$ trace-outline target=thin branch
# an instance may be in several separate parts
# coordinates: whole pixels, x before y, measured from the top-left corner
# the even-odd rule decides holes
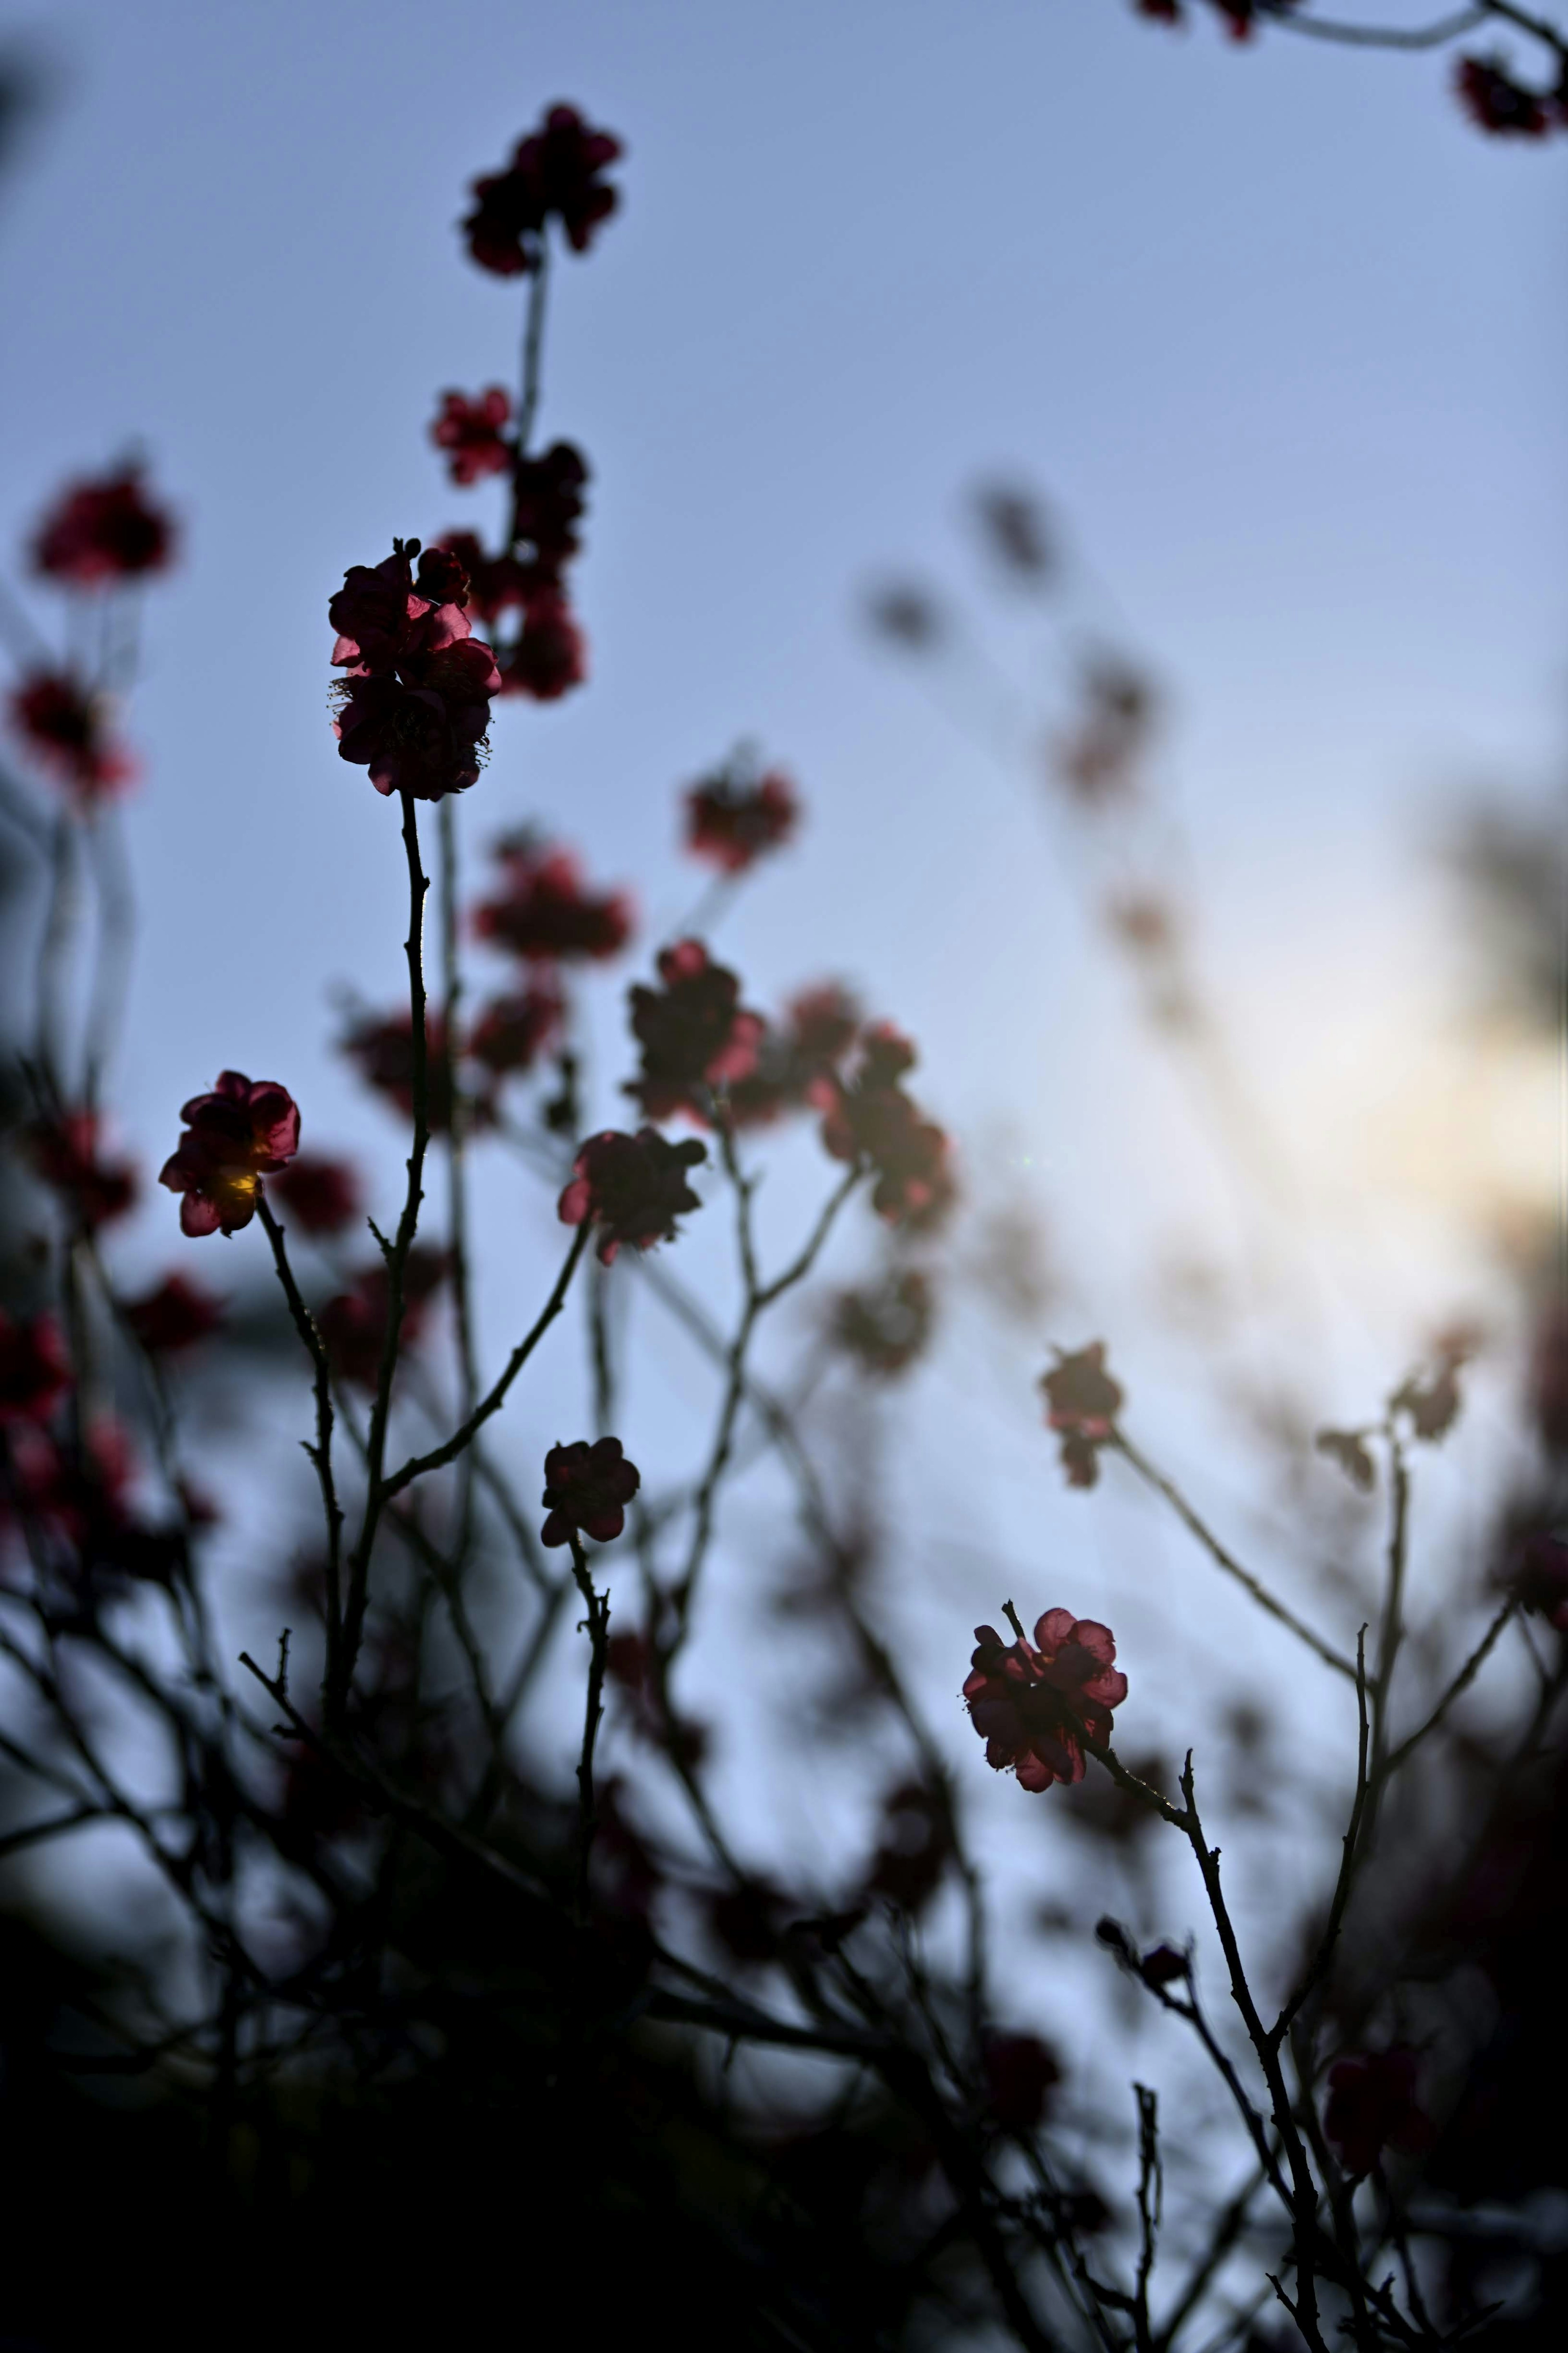
[[[1369,1793],[1369,1719],[1363,1629],[1357,1635],[1358,1758],[1355,1787],[1349,1823],[1343,1835],[1341,1863],[1325,1930],[1300,1987],[1281,2010],[1269,2035],[1276,2049],[1330,1966],[1351,1894],[1361,1852],[1360,1837]]]
[[[258,1214],[268,1237],[292,1320],[312,1364],[316,1418],[316,1440],[304,1446],[318,1476],[327,1526],[328,1548],[326,1567],[329,1660],[335,1664],[342,1633],[342,1603],[341,1572],[341,1539],[343,1514],[337,1496],[332,1461],[333,1413],[331,1369],[322,1336],[299,1290],[288,1256],[284,1229],[279,1223],[260,1186],[257,1195]]]
[[[1412,1752],[1443,1719],[1451,1704],[1468,1689],[1518,1608],[1517,1599],[1510,1599],[1500,1608],[1479,1645],[1459,1670],[1427,1718],[1388,1756],[1384,1768],[1385,1778],[1392,1777]]]
[[[1318,18],[1296,12],[1289,0],[1260,0],[1259,13],[1278,27],[1324,41],[1351,46],[1416,52],[1440,47],[1474,30],[1486,20],[1489,11],[1484,4],[1469,6],[1423,26],[1407,28],[1370,26]]]
[[[579,1925],[586,1925],[589,1915],[589,1874],[593,1843],[597,1824],[594,1771],[596,1736],[603,1715],[603,1691],[606,1657],[610,1610],[608,1594],[595,1591],[584,1548],[575,1528],[569,1534],[574,1576],[588,1613],[584,1622],[590,1638],[590,1654],[582,1746],[576,1772],[579,1788],[579,1836],[576,1885],[576,1913]]]

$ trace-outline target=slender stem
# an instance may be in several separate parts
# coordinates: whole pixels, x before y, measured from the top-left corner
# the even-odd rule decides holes
[[[1226,1548],[1189,1504],[1174,1484],[1150,1461],[1120,1429],[1110,1441],[1145,1482],[1163,1496],[1218,1566],[1245,1589],[1258,1606],[1289,1629],[1326,1664],[1353,1682],[1356,1674],[1355,1665],[1281,1603]]]
[[[1262,0],[1261,12],[1279,27],[1342,45],[1415,51],[1443,46],[1478,27],[1489,13],[1485,4],[1468,7],[1424,26],[1408,28],[1365,26],[1296,14],[1289,0]]]
[[[589,1916],[589,1873],[596,1820],[594,1766],[597,1730],[604,1713],[603,1699],[610,1610],[608,1594],[595,1591],[580,1538],[574,1529],[569,1532],[574,1574],[588,1614],[584,1623],[590,1638],[590,1659],[585,1700],[584,1733],[577,1775],[579,1788],[579,1835],[575,1904],[579,1925],[585,1925]]]
[[[332,1680],[342,1639],[342,1603],[341,1568],[341,1540],[343,1514],[337,1496],[332,1461],[333,1412],[331,1369],[322,1336],[300,1292],[289,1261],[284,1229],[279,1224],[262,1188],[258,1187],[257,1212],[270,1244],[276,1269],[297,1331],[312,1364],[316,1416],[316,1439],[304,1446],[320,1482],[328,1535],[327,1584],[329,1681]]]
[[[1355,1787],[1349,1823],[1342,1838],[1342,1860],[1325,1930],[1300,1987],[1281,2010],[1269,2035],[1276,2049],[1305,2003],[1328,1969],[1348,1904],[1361,1854],[1360,1837],[1369,1795],[1369,1720],[1363,1628],[1357,1636],[1358,1759]]]
[[[1448,1709],[1472,1682],[1518,1608],[1517,1600],[1510,1599],[1500,1608],[1478,1647],[1461,1667],[1426,1719],[1387,1757],[1384,1770],[1385,1779],[1392,1777],[1418,1745],[1439,1725]]]
[[[459,1085],[459,1018],[464,989],[459,951],[458,859],[455,796],[444,797],[438,809],[439,888],[443,1013],[441,1033],[444,1096],[449,1107],[446,1141],[448,1221],[448,1278],[453,1300],[458,1372],[460,1418],[466,1421],[475,1411],[479,1395],[468,1241],[467,1158],[468,1103]],[[473,1485],[477,1466],[467,1453],[462,1463],[453,1557],[454,1574],[461,1576],[472,1538]]]
[[[58,1099],[70,1094],[67,1068],[66,1013],[63,1000],[66,968],[79,902],[79,864],[76,819],[63,807],[56,816],[50,843],[50,891],[37,959],[36,988],[36,1058],[50,1093]]]
[[[526,460],[541,399],[543,336],[547,304],[550,259],[548,229],[540,231],[536,264],[531,275],[525,319],[521,389],[516,441],[518,461]],[[519,535],[517,505],[515,499],[510,537],[514,544]]]

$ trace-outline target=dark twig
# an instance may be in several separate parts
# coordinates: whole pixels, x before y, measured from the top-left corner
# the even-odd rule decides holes
[[[1357,1641],[1358,1757],[1355,1787],[1349,1823],[1342,1838],[1342,1859],[1325,1929],[1300,1985],[1284,2007],[1270,2031],[1270,2042],[1277,2049],[1309,1997],[1328,1971],[1348,1904],[1361,1854],[1360,1838],[1369,1794],[1369,1715],[1363,1627]]]
[[[297,1331],[312,1364],[317,1432],[313,1444],[306,1440],[304,1449],[317,1473],[327,1527],[328,1547],[326,1564],[329,1679],[332,1678],[342,1635],[342,1602],[341,1575],[341,1540],[343,1514],[337,1494],[332,1461],[333,1411],[331,1369],[321,1335],[300,1292],[289,1261],[284,1229],[278,1221],[260,1187],[257,1198],[258,1215],[269,1241],[276,1269]]]
[[[579,1924],[585,1925],[589,1915],[589,1873],[593,1843],[597,1824],[594,1771],[595,1740],[603,1712],[603,1688],[606,1659],[610,1609],[608,1594],[596,1592],[581,1540],[574,1528],[569,1533],[574,1575],[588,1615],[583,1622],[590,1639],[590,1660],[585,1698],[584,1722],[580,1760],[576,1769],[579,1790],[579,1837],[576,1883],[576,1911]]]

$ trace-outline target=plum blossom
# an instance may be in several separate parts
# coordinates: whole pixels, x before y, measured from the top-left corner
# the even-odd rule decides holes
[[[476,782],[493,697],[500,689],[500,676],[490,648],[470,635],[470,624],[460,605],[418,594],[411,566],[420,543],[395,543],[393,554],[376,566],[353,565],[329,604],[329,618],[338,634],[331,660],[345,671],[335,727],[342,758],[367,768],[377,792],[406,791],[417,798],[435,802]],[[446,552],[439,566],[424,574],[429,586],[451,588],[457,578]]]
[[[755,1068],[765,1025],[761,1016],[739,1006],[741,984],[734,972],[711,961],[703,944],[687,938],[662,951],[657,961],[661,990],[639,984],[630,989],[631,1027],[642,1049],[642,1071],[624,1087],[651,1119],[665,1118],[679,1111],[704,1124],[710,1118],[712,1091],[747,1078]]]
[[[602,1264],[612,1265],[623,1243],[646,1250],[659,1241],[676,1239],[676,1219],[702,1206],[688,1182],[689,1170],[708,1158],[705,1146],[693,1138],[674,1145],[653,1127],[643,1127],[634,1135],[608,1130],[588,1138],[575,1155],[574,1177],[559,1198],[560,1220],[574,1227],[589,1220],[600,1228],[597,1254]]]
[[[453,389],[443,394],[441,408],[430,427],[431,442],[447,453],[449,479],[455,485],[467,487],[492,473],[505,472],[512,461],[512,447],[502,432],[510,417],[510,395],[500,385],[491,385],[473,399]]]
[[[911,1043],[889,1024],[877,1024],[861,1034],[858,1064],[847,1080],[836,1073],[813,1084],[812,1099],[823,1112],[822,1142],[831,1155],[844,1161],[865,1160],[875,1174],[872,1207],[887,1222],[922,1229],[933,1226],[950,1210],[954,1196],[949,1141],[942,1127],[923,1118],[899,1082],[917,1059]]]
[[[725,874],[735,875],[746,871],[762,856],[784,844],[795,830],[799,819],[799,802],[791,780],[781,770],[769,770],[752,782],[727,768],[699,781],[686,792],[686,846],[692,854],[717,866]]]
[[[352,1165],[343,1159],[321,1154],[300,1153],[278,1176],[272,1187],[272,1197],[309,1236],[332,1236],[345,1229],[359,1214],[363,1200],[359,1176]]]
[[[203,1236],[220,1230],[228,1236],[248,1225],[255,1214],[262,1176],[280,1171],[298,1150],[300,1113],[288,1091],[276,1082],[253,1082],[235,1071],[224,1071],[213,1091],[187,1101],[180,1113],[187,1130],[161,1172],[159,1183],[182,1196],[181,1229],[188,1237]]]
[[[556,1445],[545,1455],[545,1484],[542,1499],[548,1514],[542,1525],[542,1539],[546,1546],[566,1545],[574,1530],[605,1543],[620,1535],[625,1526],[625,1506],[640,1488],[640,1472],[625,1456],[620,1440],[608,1436],[593,1443],[583,1441]]]
[[[976,1732],[985,1740],[987,1762],[997,1771],[1013,1767],[1023,1788],[1040,1793],[1056,1782],[1075,1783],[1084,1778],[1084,1739],[1103,1745],[1111,1736],[1111,1711],[1127,1696],[1127,1677],[1115,1668],[1116,1644],[1110,1630],[1099,1621],[1075,1620],[1069,1610],[1059,1608],[1046,1611],[1036,1622],[1033,1645],[1021,1639],[1007,1645],[989,1624],[975,1628],[976,1645],[963,1693]]]
[[[615,135],[590,128],[574,107],[558,103],[548,110],[539,128],[521,141],[507,169],[473,182],[474,207],[462,224],[474,261],[500,277],[521,275],[538,269],[544,226],[556,217],[569,244],[578,254],[586,251],[599,225],[617,208],[618,193],[599,175],[622,154],[622,143]]]
[[[496,895],[475,907],[472,920],[475,935],[534,964],[605,959],[616,955],[626,943],[634,921],[631,902],[624,892],[595,893],[585,889],[575,854],[520,834],[502,838],[494,847],[502,881]]]
[[[1106,1344],[1096,1342],[1077,1352],[1058,1352],[1058,1365],[1042,1376],[1039,1385],[1047,1400],[1047,1426],[1060,1434],[1061,1461],[1070,1486],[1091,1487],[1099,1480],[1099,1450],[1114,1437],[1116,1416],[1123,1400],[1122,1388],[1105,1371]]]
[[[45,576],[71,588],[94,590],[144,577],[165,569],[174,554],[174,534],[170,517],[149,500],[142,488],[142,469],[131,464],[105,476],[72,483],[46,515],[36,534],[31,550],[36,569]]]
[[[89,691],[64,671],[40,670],[26,675],[9,697],[8,712],[14,729],[33,757],[75,797],[81,807],[89,808],[124,786],[136,775],[136,763],[129,751],[111,735],[106,699]]]

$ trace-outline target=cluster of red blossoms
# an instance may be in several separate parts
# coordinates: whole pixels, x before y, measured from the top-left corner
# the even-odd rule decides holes
[[[674,1145],[652,1127],[643,1127],[634,1135],[608,1130],[587,1139],[575,1156],[574,1176],[559,1198],[560,1220],[574,1227],[590,1220],[601,1229],[596,1251],[601,1263],[612,1265],[623,1243],[646,1250],[658,1241],[675,1239],[677,1218],[701,1206],[688,1180],[690,1169],[707,1160],[706,1148],[693,1138]]]
[[[84,808],[92,807],[130,782],[137,772],[132,755],[113,737],[107,698],[89,691],[65,670],[34,670],[11,692],[8,715],[18,736],[41,766],[66,786]]]
[[[219,1074],[215,1090],[187,1101],[180,1113],[186,1130],[159,1175],[162,1185],[182,1196],[180,1228],[188,1236],[204,1236],[221,1229],[227,1236],[248,1225],[255,1214],[262,1176],[281,1171],[298,1149],[300,1113],[289,1092],[275,1082],[253,1082],[234,1070]]]
[[[680,1112],[702,1124],[711,1119],[715,1092],[746,1080],[754,1071],[765,1026],[763,1017],[740,1006],[740,981],[733,972],[711,961],[703,944],[688,938],[662,951],[657,960],[661,989],[637,984],[629,991],[631,1027],[643,1052],[640,1075],[624,1087],[650,1119],[663,1119]]]
[[[542,1542],[552,1547],[566,1544],[576,1531],[605,1543],[620,1535],[625,1526],[625,1508],[640,1488],[640,1472],[625,1455],[620,1440],[607,1436],[593,1443],[578,1441],[552,1448],[544,1458],[545,1485],[542,1499],[548,1514],[542,1529]]]
[[[1098,1341],[1077,1352],[1058,1352],[1058,1363],[1042,1377],[1039,1384],[1047,1403],[1047,1426],[1059,1434],[1061,1463],[1070,1486],[1091,1488],[1098,1481],[1100,1450],[1114,1437],[1116,1417],[1123,1400],[1123,1389],[1105,1370],[1106,1345]]]
[[[473,785],[479,772],[479,752],[488,730],[490,700],[500,687],[500,674],[490,647],[473,638],[465,610],[468,586],[459,564],[444,550],[421,551],[418,540],[395,543],[392,555],[374,567],[352,566],[327,609],[337,637],[331,661],[347,673],[335,727],[342,758],[366,767],[379,793],[407,792],[416,798],[434,802]],[[419,556],[417,581],[411,561]]]
[[[1036,1623],[1033,1646],[1021,1639],[1005,1645],[996,1630],[987,1624],[975,1628],[976,1646],[963,1693],[977,1733],[985,1740],[987,1761],[996,1771],[1013,1767],[1022,1787],[1039,1793],[1056,1783],[1076,1783],[1084,1778],[1084,1739],[1102,1745],[1110,1739],[1111,1711],[1127,1697],[1127,1676],[1115,1668],[1116,1645],[1110,1630],[1097,1621],[1078,1620],[1060,1607],[1045,1612]]]
[[[687,849],[729,875],[738,875],[751,867],[758,858],[781,846],[794,833],[799,819],[799,804],[792,781],[780,770],[770,770],[752,779],[730,766],[699,781],[686,792]]]
[[[547,222],[555,217],[574,252],[586,252],[597,228],[616,208],[619,195],[600,175],[623,153],[622,142],[612,134],[590,128],[574,107],[558,103],[548,110],[539,130],[521,140],[506,170],[473,182],[474,208],[462,223],[471,257],[480,268],[507,278],[538,269]]]
[[[828,1153],[844,1162],[865,1160],[875,1174],[872,1207],[886,1221],[922,1231],[937,1224],[951,1208],[955,1195],[948,1138],[940,1126],[923,1118],[899,1082],[916,1061],[914,1046],[890,1025],[881,1022],[861,1033],[858,1063],[847,1079],[836,1073],[815,1083],[811,1098],[824,1113],[822,1140]]]
[[[128,466],[103,478],[71,484],[38,526],[31,547],[37,572],[66,587],[83,591],[112,587],[165,570],[174,553],[174,533],[169,516],[145,497],[139,467]]]

